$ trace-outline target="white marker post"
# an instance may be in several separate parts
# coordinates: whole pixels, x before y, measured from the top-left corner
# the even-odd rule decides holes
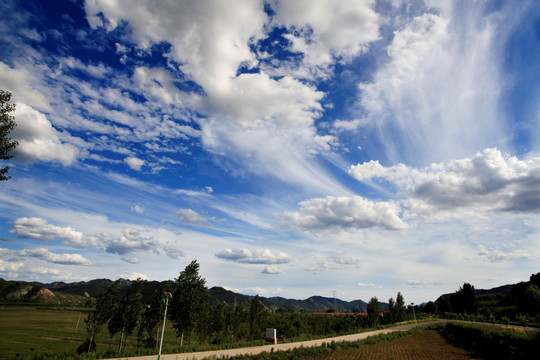
[[[266,330],[266,340],[275,344],[277,344],[277,334],[276,329],[268,328]]]

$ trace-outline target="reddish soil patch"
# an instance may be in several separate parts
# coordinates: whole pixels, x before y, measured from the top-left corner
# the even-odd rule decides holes
[[[416,334],[388,342],[366,346],[359,349],[351,349],[340,351],[336,351],[331,354],[313,359],[314,360],[384,360],[388,359],[399,360],[464,360],[475,359],[471,354],[464,350],[450,345],[437,331],[431,330],[427,330]]]

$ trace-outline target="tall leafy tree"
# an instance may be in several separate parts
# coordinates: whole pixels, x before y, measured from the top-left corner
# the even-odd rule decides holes
[[[250,302],[249,311],[249,318],[250,332],[252,341],[256,335],[261,329],[261,327],[265,313],[265,307],[257,294]]]
[[[206,280],[199,275],[200,264],[194,259],[180,274],[173,284],[172,293],[173,297],[170,306],[170,318],[177,333],[177,336],[181,337],[181,344],[183,344],[184,334],[190,334],[197,324],[201,314],[206,308],[209,298],[208,289],[206,286]]]
[[[373,327],[378,325],[379,323],[380,311],[379,303],[377,297],[372,297],[369,302],[367,306],[368,317],[370,321],[371,326]]]
[[[396,313],[395,315],[396,308],[395,310],[395,302],[393,298],[390,298],[388,302],[388,312],[390,324],[395,322]]]
[[[132,283],[122,298],[115,312],[110,321],[108,326],[111,336],[119,332],[121,333],[121,336],[119,344],[119,350],[121,350],[124,342],[124,338],[127,338],[132,333],[136,326],[142,309],[141,298],[142,280],[139,278]]]
[[[395,310],[395,320],[396,322],[400,322],[404,320],[405,318],[406,312],[406,308],[404,298],[400,291],[398,293],[396,297]]]
[[[155,293],[151,303],[147,306],[142,315],[138,331],[138,341],[143,341],[146,348],[147,347],[157,347],[158,341],[157,331],[159,325],[163,319],[165,307],[164,296],[164,292],[169,291],[170,283],[169,281],[158,288]]]
[[[89,345],[87,352],[90,352],[96,336],[100,332],[104,325],[106,325],[114,314],[116,300],[118,292],[118,280],[109,286],[105,293],[99,296],[98,297],[94,311],[90,313],[85,321],[87,330],[90,336]]]
[[[10,133],[16,126],[13,116],[9,114],[15,110],[15,105],[10,103],[12,93],[0,89],[0,160],[9,160],[14,156],[11,152],[18,145],[18,141],[13,141],[10,136]],[[4,167],[0,167],[0,181],[4,181],[10,178],[7,173],[10,167],[6,166]]]

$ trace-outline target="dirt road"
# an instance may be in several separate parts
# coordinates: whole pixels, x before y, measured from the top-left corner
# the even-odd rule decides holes
[[[278,351],[283,351],[300,347],[308,347],[319,346],[325,343],[348,341],[354,341],[364,339],[370,336],[398,331],[405,331],[417,326],[414,323],[405,325],[379,330],[329,338],[321,339],[299,342],[260,346],[245,348],[231,349],[189,353],[167,354],[161,354],[161,360],[188,360],[195,359],[197,360],[209,357],[230,357],[245,354],[258,354],[263,352]],[[108,359],[111,360],[122,360],[126,359],[133,360],[157,360],[157,353],[156,355],[126,358]],[[417,325],[418,326],[423,326],[434,322],[424,322]]]

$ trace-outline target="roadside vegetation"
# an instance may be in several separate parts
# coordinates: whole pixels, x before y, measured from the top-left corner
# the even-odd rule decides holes
[[[365,312],[353,311],[338,313],[333,309],[320,313],[269,308],[259,296],[251,297],[248,302],[237,304],[214,299],[210,301],[206,280],[199,275],[199,264],[193,260],[175,280],[160,283],[152,295],[143,303],[143,280],[132,281],[127,288],[119,289],[119,280],[111,283],[96,297],[81,297],[80,303],[92,308],[76,307],[65,308],[60,306],[37,307],[2,306],[0,313],[0,358],[13,359],[61,359],[110,358],[157,354],[161,336],[164,336],[162,354],[245,347],[265,344],[265,328],[276,328],[279,343],[325,338],[410,323],[418,323],[434,317],[509,324],[534,325],[539,323],[540,295],[537,291],[540,274],[532,275],[529,282],[517,284],[505,295],[493,293],[478,296],[473,286],[466,283],[454,293],[441,296],[437,301],[416,306],[406,305],[403,295],[398,291],[396,298],[389,298],[387,307],[383,308],[376,297],[371,298]],[[448,327],[442,334],[452,342],[473,351],[475,346],[483,342],[462,343],[459,336],[460,328]],[[47,292],[31,286],[25,290],[24,300],[35,301],[36,296],[49,296]],[[513,348],[516,335],[491,338],[504,345],[507,340],[509,348]],[[165,308],[165,292],[170,294],[165,332],[161,332]],[[16,287],[14,282],[1,283],[3,290]],[[528,343],[526,332],[522,341]]]

